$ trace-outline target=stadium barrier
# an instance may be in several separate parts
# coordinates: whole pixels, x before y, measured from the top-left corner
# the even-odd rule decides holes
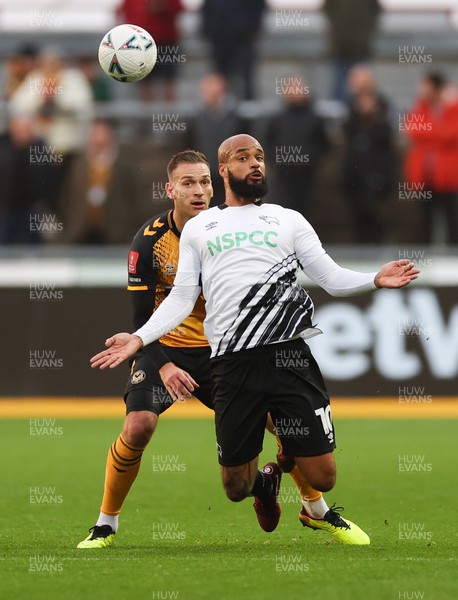
[[[127,366],[102,372],[90,368],[89,357],[101,350],[105,339],[116,331],[131,331],[129,295],[125,288],[125,248],[107,249],[105,258],[102,250],[67,248],[67,256],[52,258],[49,247],[41,257],[12,256],[13,250],[4,251],[0,258],[0,279],[2,283],[3,328],[2,363],[5,367],[0,396],[101,396],[112,397],[121,395],[127,378]],[[421,279],[404,290],[381,290],[375,293],[351,298],[334,298],[304,280],[304,285],[310,292],[316,306],[314,321],[324,334],[310,340],[310,346],[318,360],[332,396],[375,397],[396,397],[401,404],[430,403],[435,397],[456,395],[458,371],[458,257],[433,255],[432,251],[427,257],[416,260],[423,268]],[[352,251],[332,249],[331,254],[343,265],[371,272],[389,257],[400,256],[399,250],[384,248],[381,255],[370,259],[368,253],[354,247]],[[296,358],[279,351],[278,368],[286,366]],[[347,258],[357,253],[367,256],[365,262]]]

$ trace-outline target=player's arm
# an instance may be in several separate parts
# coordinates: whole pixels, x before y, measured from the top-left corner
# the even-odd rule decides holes
[[[144,290],[134,291],[131,295],[131,299],[133,314],[133,320],[134,328],[138,329],[147,322],[152,313],[151,309],[154,305],[155,299],[155,289],[149,289]],[[152,360],[155,367],[159,370],[166,364],[170,362],[170,360],[167,354],[159,342],[160,341],[156,341],[145,347],[145,350]]]
[[[109,348],[91,358],[91,364],[93,368],[99,367],[103,369],[108,367],[114,368],[134,354],[141,348],[161,337],[178,326],[192,311],[200,292],[200,286],[190,286],[174,285],[171,292],[149,319],[145,325],[132,334],[124,333],[116,334],[106,340],[105,345]]]
[[[199,387],[190,374],[173,363],[158,340],[144,347],[145,351],[151,359],[158,372],[165,387],[173,400],[191,397],[194,390]],[[133,313],[133,318],[134,328],[138,329],[147,322],[151,314],[151,307],[154,306],[155,298],[155,293],[154,289],[142,289],[131,294]]]
[[[303,218],[298,223],[298,228],[296,234],[296,254],[304,272],[309,278],[333,296],[349,296],[368,292],[378,288],[399,288],[405,286],[418,277],[419,271],[411,261],[407,259],[389,262],[382,266],[378,272],[365,273],[340,267],[324,250],[316,233],[308,222]]]
[[[91,358],[91,366],[103,369],[108,367],[113,368],[131,356],[141,348],[153,342],[178,326],[192,311],[201,290],[199,283],[201,269],[200,264],[200,258],[191,238],[187,233],[190,224],[184,227],[180,242],[180,255],[178,269],[174,285],[170,294],[160,305],[146,323],[131,335],[124,333],[116,335],[106,340],[105,345],[109,348]]]
[[[128,256],[128,288],[131,300],[132,312],[132,318],[134,329],[138,329],[148,321],[156,304],[156,291],[159,274],[159,269],[154,252],[156,238],[145,236],[145,229],[143,225],[134,238]],[[152,360],[154,365],[158,370],[169,362],[169,357],[158,341],[153,344],[149,345],[146,351]]]
[[[328,254],[325,254],[303,269],[307,276],[333,296],[348,296],[365,293],[378,288],[402,288],[418,277],[419,271],[411,261],[406,259],[385,263],[377,273],[365,273],[340,267]]]

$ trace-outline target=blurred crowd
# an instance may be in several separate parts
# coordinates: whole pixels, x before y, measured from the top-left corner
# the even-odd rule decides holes
[[[222,140],[243,130],[259,137],[268,154],[268,174],[274,184],[268,199],[299,211],[313,222],[319,214],[320,236],[326,241],[326,224],[334,208],[332,198],[321,212],[317,199],[322,197],[331,171],[338,184],[338,196],[347,215],[350,243],[371,244],[398,242],[393,226],[401,218],[410,218],[405,205],[415,206],[415,243],[458,244],[458,88],[439,69],[423,72],[411,108],[397,113],[386,90],[382,93],[371,63],[380,7],[378,0],[324,0],[322,10],[327,22],[331,87],[328,96],[345,109],[337,127],[331,127],[317,108],[317,99],[303,74],[295,71],[278,80],[276,108],[267,116],[241,110],[241,105],[257,106],[258,98],[259,44],[268,7],[265,0],[204,0],[200,10],[200,32],[208,45],[208,71],[195,82],[199,103],[181,118],[184,124],[178,134],[169,115],[180,100],[176,85],[180,67],[180,18],[184,9],[180,0],[122,0],[116,13],[118,23],[134,23],[147,29],[157,42],[159,59],[151,74],[138,84],[129,84],[136,101],[154,109],[158,102],[167,108],[158,127],[143,127],[137,139],[124,140],[119,119],[99,118],[100,108],[114,102],[113,85],[92,56],[66,57],[60,48],[24,44],[4,63],[0,94],[7,107],[6,129],[0,136],[0,244],[92,244],[129,243],[142,222],[167,206],[164,170],[171,153],[190,147],[204,152],[210,161],[214,186],[214,203],[222,203],[224,191],[217,171],[217,149]]]

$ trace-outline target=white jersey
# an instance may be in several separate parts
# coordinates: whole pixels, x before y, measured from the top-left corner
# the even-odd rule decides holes
[[[211,346],[213,356],[278,342],[300,336],[305,338],[320,332],[312,326],[313,303],[306,291],[297,283],[298,266],[316,283],[334,296],[345,296],[375,290],[374,273],[361,273],[340,267],[326,253],[313,228],[300,213],[277,205],[257,202],[240,207],[226,206],[216,207],[202,212],[186,223],[180,239],[179,264],[172,291],[144,326],[135,332],[146,345],[176,328],[191,312],[202,287],[206,303],[205,334]]]
[[[186,224],[181,235],[179,265],[175,285],[193,286],[201,284],[206,302],[205,334],[211,346],[213,356],[289,339],[296,336],[312,327],[313,305],[311,298],[297,281],[297,270],[299,266],[305,268],[325,252],[313,228],[299,213],[277,205],[256,203],[238,207],[225,206],[216,207],[201,213]]]

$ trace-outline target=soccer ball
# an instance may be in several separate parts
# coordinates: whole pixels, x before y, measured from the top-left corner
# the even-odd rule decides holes
[[[111,29],[103,38],[99,47],[98,57],[100,65],[106,74],[120,82],[134,82],[145,78],[155,66],[157,58],[157,48],[154,40],[148,32],[139,26],[128,24],[122,24]]]

